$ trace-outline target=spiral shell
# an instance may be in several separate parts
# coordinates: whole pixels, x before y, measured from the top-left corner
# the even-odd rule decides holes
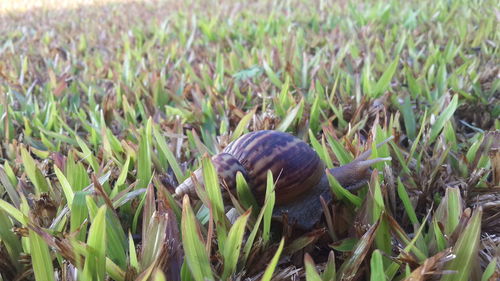
[[[319,182],[324,173],[324,165],[314,150],[306,143],[290,134],[276,131],[264,130],[249,133],[242,136],[227,146],[222,153],[215,155],[212,160],[222,181],[231,189],[235,187],[235,178],[238,171],[242,172],[258,201],[262,203],[265,195],[267,176],[267,170],[271,171],[275,182],[276,204],[288,203],[298,198]],[[176,189],[177,194],[187,193],[193,186],[190,178]],[[194,175],[199,179],[201,174],[199,170]]]
[[[246,134],[230,144],[223,151],[229,154],[239,161],[246,171],[247,175],[247,179],[258,201],[262,201],[265,195],[267,176],[267,171],[270,170],[276,183],[275,187],[276,197],[276,203],[279,204],[292,201],[296,199],[303,193],[317,184],[320,180],[324,172],[324,165],[314,150],[306,143],[298,138],[286,133],[276,131],[264,130]]]

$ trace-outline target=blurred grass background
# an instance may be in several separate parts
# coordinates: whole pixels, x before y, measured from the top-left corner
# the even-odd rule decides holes
[[[0,1],[0,280],[260,280],[496,280],[499,276],[500,151],[499,54],[499,13],[497,1],[271,1],[44,1]],[[219,203],[218,182],[206,182],[208,198],[171,198],[174,187],[201,164],[211,174],[210,161],[202,161],[204,153],[214,154],[243,133],[262,129],[286,130],[310,143],[329,167],[340,165],[393,134],[394,140],[373,152],[373,157],[393,157],[391,163],[379,163],[368,185],[353,195],[331,181],[336,202],[323,206],[325,217],[315,230],[306,232],[271,223],[269,210],[273,208],[272,180],[265,205],[248,210],[250,200],[240,193],[233,200],[239,219],[230,224]]]

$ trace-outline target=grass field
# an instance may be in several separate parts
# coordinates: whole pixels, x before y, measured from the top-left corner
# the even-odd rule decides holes
[[[261,1],[44,1],[1,2],[0,12],[0,280],[446,280],[498,280],[500,276],[500,27],[500,8],[497,1],[380,1],[267,0]],[[371,158],[391,156],[392,160],[375,164],[368,185],[351,193],[329,178],[335,201],[322,207],[324,214],[316,228],[306,231],[270,220],[276,197],[271,177],[263,205],[254,204],[243,180],[238,182],[238,191],[225,207],[210,158],[243,133],[265,129],[289,132],[311,144],[328,168],[347,164],[364,151],[373,148]],[[173,197],[175,187],[202,165],[206,191],[198,189],[201,199]],[[239,216],[234,222],[224,215],[231,204]],[[391,142],[375,149],[375,145],[393,135]]]

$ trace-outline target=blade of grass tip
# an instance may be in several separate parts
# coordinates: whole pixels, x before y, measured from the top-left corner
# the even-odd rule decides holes
[[[181,280],[184,281],[195,281],[195,280],[190,270],[186,260],[184,260],[184,261],[181,268]]]
[[[286,116],[278,126],[276,130],[284,132],[287,130],[294,121],[298,115],[299,110],[300,110],[302,106],[303,108],[304,102],[303,98],[300,103],[291,110],[289,112]]]
[[[403,204],[405,210],[409,218],[413,225],[418,225],[419,223],[414,209],[407,192],[400,178],[401,177],[398,177],[397,182],[397,189],[399,197]]]
[[[249,256],[256,236],[259,230],[260,225],[268,207],[272,202],[270,200],[266,200],[268,201],[265,201],[258,216],[254,226],[251,232],[246,241],[246,243],[243,250],[243,258],[244,256],[242,263],[245,264],[248,259]]]
[[[198,281],[214,280],[208,255],[205,249],[205,244],[203,240],[196,220],[192,209],[190,205],[189,197],[186,194],[183,199],[183,208],[181,225],[182,233],[182,242],[188,267],[194,279]]]
[[[471,218],[455,245],[453,251],[456,256],[457,257],[445,266],[446,270],[454,271],[457,273],[445,275],[441,280],[444,281],[465,281],[470,280],[472,269],[478,261],[479,257],[478,256],[479,246],[481,231],[481,226],[482,208],[474,210]]]
[[[128,173],[130,163],[131,159],[130,155],[128,154],[125,162],[121,168],[120,174],[119,175],[115,183],[112,191],[109,197],[113,200],[117,194],[122,191],[123,187],[121,187],[125,184]]]
[[[139,262],[138,264],[137,254],[135,246],[131,232],[129,231],[128,237],[129,247],[129,262],[130,266],[136,270],[138,272],[140,271]]]
[[[265,201],[270,203],[266,205],[266,206],[264,210],[262,238],[265,246],[268,242],[270,237],[270,231],[272,216],[273,211],[275,202],[275,194],[273,178],[272,172],[268,169],[267,176],[266,196]]]
[[[224,258],[224,268],[222,276],[222,280],[225,280],[235,272],[242,243],[243,237],[245,231],[247,220],[250,214],[251,210],[251,208],[239,217],[233,225],[230,230],[224,248],[223,256]]]
[[[86,201],[86,197],[87,193],[79,191],[75,193],[72,203],[70,217],[70,232],[73,233],[79,231],[75,238],[80,241],[84,241],[85,236],[86,238],[87,229],[86,227],[82,227],[82,225],[88,218],[88,211]]]
[[[271,68],[268,64],[267,61],[264,60],[263,62],[263,66],[266,74],[271,82],[277,87],[281,89],[283,85],[283,84],[276,74]]]
[[[248,126],[249,122],[251,121],[254,116],[255,112],[256,109],[252,109],[251,111],[244,116],[243,117],[238,124],[234,130],[234,131],[231,137],[231,141],[233,141],[240,137],[244,132],[244,131]]]
[[[292,241],[284,250],[284,254],[288,255],[289,254],[293,254],[318,240],[325,232],[327,230],[323,229],[318,229],[307,233],[300,237]]]
[[[427,117],[427,109],[425,109],[422,119],[421,119],[423,124],[420,125],[420,129],[416,137],[413,142],[408,155],[407,163],[409,163],[413,158],[413,156],[416,150],[419,146],[420,139],[426,127],[424,123]]]
[[[153,181],[156,187],[162,187],[158,189],[162,195],[166,200],[163,200],[163,202],[167,202],[167,206],[171,208],[173,210],[177,222],[180,222],[182,217],[182,211],[170,192],[168,191],[158,179],[157,177],[154,177]],[[179,226],[180,228],[180,223]]]
[[[327,148],[325,139],[324,134],[321,141],[321,145],[324,157],[323,161],[324,161],[327,167],[327,168],[331,169],[334,167],[333,162],[331,158]]]
[[[355,238],[346,238],[342,240],[340,240],[330,244],[329,246],[334,249],[340,252],[351,252],[355,249],[354,248],[359,241],[359,239]]]
[[[17,176],[15,174],[12,168],[9,164],[9,162],[5,162],[3,165],[3,167],[5,174],[12,185],[13,187],[17,186],[18,182]]]
[[[4,211],[0,210],[0,239],[4,244],[11,262],[13,263],[15,267],[19,270],[21,269],[21,265],[19,262],[19,256],[22,251],[22,247],[21,240],[11,230],[14,225],[11,220]]]
[[[98,209],[97,213],[90,227],[87,242],[87,254],[85,259],[85,263],[82,275],[84,280],[93,280],[104,281],[106,274],[106,226],[106,205],[104,205]]]
[[[309,129],[308,132],[310,141],[312,146],[320,158],[321,160],[322,158],[323,162],[326,162],[323,148],[319,142],[316,138],[314,133],[313,133],[311,129]],[[329,168],[331,168],[330,166]]]
[[[305,271],[306,275],[306,280],[309,281],[321,281],[322,279],[318,273],[316,269],[316,266],[311,256],[307,253],[304,256]]]
[[[400,253],[398,257],[401,257],[405,253],[411,251],[415,254],[420,261],[424,261],[428,255],[428,251],[426,247],[425,253],[419,254],[421,249],[414,251],[418,249],[413,245],[417,244],[419,239],[423,241],[423,237],[421,237],[424,228],[430,216],[431,212],[429,211],[425,218],[421,221],[423,222],[415,233],[413,238],[405,247],[402,253]],[[391,262],[393,263],[386,268],[385,273],[389,280],[392,280],[400,267],[400,264],[396,262]]]
[[[224,209],[224,205],[222,197],[222,194],[219,182],[219,179],[214,166],[210,158],[206,154],[202,160],[202,169],[205,186],[207,192],[208,202],[205,202],[207,206],[209,206],[212,211],[213,219],[216,226],[219,249],[223,250],[225,245],[225,239],[226,239],[229,227],[229,223],[225,214]]]
[[[278,248],[275,254],[269,263],[262,277],[261,281],[270,281],[275,270],[277,264],[282,252],[285,240],[282,238]]]
[[[168,147],[167,143],[165,139],[160,133],[157,127],[158,126],[153,126],[153,133],[160,152],[163,153],[174,173],[178,182],[182,182],[183,178],[184,180],[184,175],[172,152]]]
[[[110,259],[106,257],[106,271],[109,276],[112,280],[119,281],[125,281],[126,272],[120,267],[117,265]]]
[[[463,211],[462,200],[459,189],[457,188],[450,187],[445,190],[445,195],[442,200],[435,213],[434,218],[436,218],[438,222],[443,222],[444,228],[444,234],[449,235],[454,231],[458,224]]]
[[[337,280],[352,280],[356,275],[360,266],[372,245],[373,241],[375,238],[375,234],[379,226],[380,220],[379,220],[369,228],[367,232],[363,235],[357,244],[351,256],[347,261],[343,263],[337,275]]]
[[[238,171],[236,177],[236,185],[237,195],[240,202],[243,207],[243,208],[247,209],[252,208],[254,214],[255,213],[256,214],[260,212],[260,207],[257,202],[248,185],[244,177],[240,171]]]
[[[145,239],[145,238],[148,234],[148,229],[154,219],[154,214],[156,211],[155,195],[154,190],[152,185],[148,185],[146,192],[143,206],[142,217],[142,238]]]
[[[79,191],[83,189],[88,186],[91,182],[90,177],[86,169],[81,162],[76,163],[73,159],[73,153],[70,152],[66,162],[66,167],[65,171],[67,180],[73,191]]]
[[[347,152],[343,145],[341,145],[339,141],[335,140],[331,135],[327,135],[327,140],[333,152],[339,161],[340,165],[345,165],[353,161],[353,157]]]
[[[121,268],[125,268],[127,259],[126,254],[126,246],[127,248],[126,240],[126,236],[121,223],[116,213],[112,210],[108,209],[106,213],[106,231],[107,247],[107,256],[116,264]]]
[[[52,263],[52,259],[50,254],[48,245],[45,242],[36,232],[30,229],[29,232],[29,241],[32,267],[36,280],[48,280],[46,281],[54,280],[54,271]]]
[[[71,209],[72,203],[74,195],[73,191],[68,181],[64,175],[57,166],[54,166],[54,171],[58,179],[64,194],[66,198],[67,204],[71,211]]]
[[[146,188],[149,183],[151,179],[152,174],[151,147],[151,132],[152,128],[151,122],[151,118],[149,118],[146,126],[144,129],[139,142],[139,147],[137,165],[137,177],[139,181],[135,189]]]
[[[99,165],[96,159],[89,148],[88,147],[83,140],[82,140],[77,136],[76,135],[76,139],[79,146],[82,151],[82,156],[81,154],[82,159],[85,159],[91,166],[95,173],[96,171],[96,174],[99,170]]]
[[[405,127],[408,137],[412,140],[414,140],[416,136],[416,125],[415,116],[411,106],[410,96],[406,96],[403,104],[401,107],[401,109],[403,116]]]
[[[153,274],[152,279],[152,281],[165,281],[167,280],[165,276],[165,275],[162,270],[158,269],[157,268]]]
[[[394,59],[394,60],[387,68],[384,72],[381,77],[377,82],[374,89],[374,98],[379,96],[385,92],[390,85],[390,83],[396,71],[398,64],[399,60],[399,56]]]
[[[310,122],[309,127],[310,125],[310,131],[312,131],[315,135],[318,131],[320,126],[320,120],[319,120],[321,108],[320,107],[320,94],[317,94],[313,103],[312,108],[311,106],[310,119],[309,117]]]
[[[484,271],[482,275],[481,281],[485,281],[494,280],[493,277],[494,274],[497,267],[497,257],[494,257],[488,265]]]
[[[0,200],[0,208],[10,216],[19,222],[24,225],[27,223],[26,218],[22,212],[17,208],[13,206],[7,202],[1,199]]]
[[[325,266],[325,268],[321,277],[323,281],[336,281],[336,270],[335,259],[335,255],[333,251],[330,251],[328,258],[328,260]]]
[[[436,241],[438,251],[443,251],[447,246],[446,238],[441,229],[437,219],[434,217],[432,220],[432,228],[434,231],[434,237]]]
[[[429,142],[430,143],[434,142],[434,141],[438,136],[441,131],[444,127],[445,123],[452,117],[458,106],[458,95],[454,95],[451,101],[448,105],[442,112],[439,116],[434,124],[432,125],[431,130]]]
[[[339,182],[337,180],[332,174],[331,176],[330,170],[326,169],[325,171],[330,185],[330,188],[335,195],[339,198],[349,202],[357,207],[361,206],[362,202],[361,198],[353,194],[348,190],[341,186]]]
[[[40,171],[36,165],[35,160],[30,156],[28,151],[24,148],[21,148],[21,155],[26,174],[33,184],[34,184],[37,195],[41,193],[45,193],[49,191],[49,187],[47,182],[45,178]]]
[[[7,193],[8,194],[11,201],[17,208],[20,206],[20,199],[18,194],[14,186],[9,179],[3,167],[0,166],[0,183],[4,188]]]
[[[376,249],[373,253],[370,262],[370,272],[371,270],[370,277],[370,281],[378,281],[387,280],[386,276],[385,276],[382,257],[380,250]]]
[[[145,200],[146,196],[145,195],[147,194],[144,194],[141,199],[134,214],[133,221],[132,219],[132,224],[131,228],[133,233],[136,233],[137,226],[139,219],[140,216],[142,212],[141,213]]]

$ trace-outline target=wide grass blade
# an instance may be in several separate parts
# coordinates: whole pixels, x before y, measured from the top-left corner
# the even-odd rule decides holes
[[[238,218],[231,228],[228,235],[227,239],[225,243],[223,255],[224,259],[224,268],[221,279],[225,280],[232,274],[235,272],[242,243],[243,237],[245,230],[247,221],[251,211],[250,209]]]
[[[458,97],[456,94],[452,99],[448,106],[444,109],[435,122],[432,126],[431,129],[429,141],[431,143],[435,140],[441,131],[448,120],[452,117],[458,106]]]
[[[82,274],[82,280],[89,280],[104,281],[106,276],[106,249],[107,245],[106,232],[106,206],[102,206],[98,211],[91,224],[87,241],[87,253],[85,259],[85,263]]]
[[[190,201],[187,195],[183,199],[183,205],[182,220],[181,224],[183,245],[187,264],[194,279],[198,281],[215,280],[213,276],[208,255],[205,248],[205,244],[201,235],[200,230],[192,209],[190,205]]]
[[[304,256],[304,260],[306,275],[306,280],[309,281],[321,281],[322,279],[321,277],[316,270],[316,266],[311,256],[307,253]]]
[[[152,173],[151,150],[151,141],[152,121],[153,120],[149,119],[146,127],[141,135],[139,143],[138,157],[137,166],[137,177],[139,181],[135,189],[146,188],[149,183],[151,179]]]
[[[383,263],[382,256],[380,250],[375,250],[372,254],[372,256],[370,262],[370,280],[373,281],[379,281],[387,280],[386,276],[385,276]]]
[[[36,280],[46,280],[48,281],[55,280],[54,275],[54,269],[52,263],[52,257],[51,257],[48,245],[45,242],[35,231],[29,229],[29,241],[31,258],[33,269],[35,276]]]
[[[43,192],[45,193],[49,191],[49,186],[45,178],[42,174],[41,172],[36,165],[35,160],[29,155],[28,151],[24,148],[22,148],[21,151],[21,155],[24,166],[29,179],[31,180],[35,187],[36,192],[38,195]]]
[[[389,86],[392,79],[396,71],[398,65],[399,59],[399,57],[398,57],[394,59],[394,60],[387,68],[382,75],[375,85],[373,92],[373,97],[377,97],[384,93]]]
[[[457,273],[446,275],[440,280],[445,281],[465,281],[470,280],[472,271],[478,259],[478,254],[480,237],[481,227],[482,209],[476,209],[472,214],[472,216],[464,230],[459,237],[453,250],[453,253],[457,256],[444,269],[454,271]]]

